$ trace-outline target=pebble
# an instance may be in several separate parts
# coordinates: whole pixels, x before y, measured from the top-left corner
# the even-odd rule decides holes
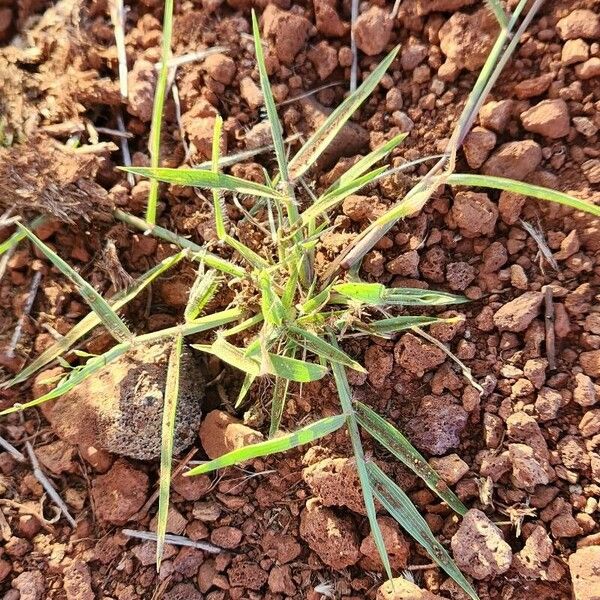
[[[595,384],[589,376],[582,373],[577,373],[575,376],[575,380],[576,386],[573,393],[573,400],[581,406],[586,407],[594,405],[597,399],[597,390]]]
[[[44,579],[41,571],[24,571],[11,582],[13,588],[19,591],[20,595],[20,600],[42,600],[45,592]]]
[[[562,48],[561,59],[562,64],[566,66],[583,62],[589,58],[589,46],[583,39],[574,39],[566,41]]]
[[[354,31],[357,47],[363,52],[369,56],[373,56],[381,53],[386,47],[390,40],[393,24],[393,20],[389,11],[376,6],[371,6],[368,10],[362,13],[357,19],[355,24]]]
[[[154,90],[157,79],[157,72],[153,63],[143,58],[139,58],[134,63],[128,74],[128,105],[127,109],[128,113],[138,118],[144,122],[150,122],[152,115],[152,110],[154,98]]]
[[[600,183],[600,159],[591,159],[581,164],[581,169],[589,183],[596,184]]]
[[[542,135],[549,138],[556,139],[568,135],[570,126],[568,106],[564,100],[560,99],[554,100],[544,100],[523,112],[520,116],[523,127],[528,131]]]
[[[218,410],[214,410],[207,414],[200,426],[199,434],[202,445],[207,455],[210,459],[214,459],[226,453],[250,444],[256,443],[263,440],[262,434],[244,425],[238,420],[223,411]]]
[[[490,101],[483,105],[479,114],[479,120],[482,126],[497,133],[502,133],[505,129],[511,117],[514,104],[513,100],[507,99],[499,101]]]
[[[600,57],[595,56],[575,66],[575,72],[576,76],[580,79],[586,80],[594,78],[600,76]]]
[[[328,458],[307,467],[303,471],[302,476],[314,495],[319,497],[323,505],[328,507],[332,506],[345,507],[359,514],[365,514],[364,501],[354,459],[342,458]]]
[[[544,295],[540,292],[525,292],[525,293],[509,302],[499,309],[493,316],[494,323],[499,330],[518,333],[526,330],[531,323],[539,314]]]
[[[91,583],[92,581],[89,567],[83,561],[77,560],[65,569],[63,579],[63,588],[68,600],[95,600],[95,595]]]
[[[446,355],[441,349],[426,342],[420,338],[410,333],[405,333],[396,344],[394,348],[394,359],[397,364],[410,372],[420,376],[425,372],[435,368],[444,362]]]
[[[591,377],[600,377],[600,350],[592,350],[592,351],[581,352],[579,359],[580,364],[585,374]]]
[[[307,54],[308,58],[313,64],[321,80],[325,79],[331,75],[338,65],[338,54],[336,49],[326,41],[322,41],[314,46]]]
[[[469,469],[469,465],[456,454],[454,453],[449,455],[437,458],[432,458],[428,461],[432,467],[448,485],[454,485],[465,476]]]
[[[491,235],[494,231],[498,215],[498,208],[489,198],[487,194],[469,191],[464,192],[457,192],[454,197],[454,201],[450,213],[452,219],[461,232],[465,237],[472,238],[484,235]]]
[[[499,575],[506,572],[511,565],[512,553],[510,546],[505,541],[501,530],[489,520],[483,512],[477,509],[471,509],[465,515],[457,531],[452,538],[451,545],[454,557],[459,568],[472,577],[479,580]]]
[[[356,526],[348,516],[337,514],[331,509],[323,506],[318,499],[308,499],[305,507],[300,516],[300,536],[307,542],[309,546],[321,559],[324,563],[336,569],[343,569],[357,563],[360,558],[359,543]]]
[[[263,27],[263,35],[274,40],[275,53],[280,61],[285,65],[289,65],[293,64],[295,57],[303,47],[306,41],[312,25],[306,18],[290,11],[281,10],[274,4],[268,4],[262,15]]]
[[[538,394],[535,403],[535,408],[541,422],[543,422],[557,418],[558,412],[562,405],[562,395],[557,391],[548,387],[542,387]]]
[[[568,15],[557,22],[556,28],[562,40],[570,40],[578,38],[592,39],[596,39],[600,38],[600,15],[595,11],[584,9],[576,9]]]
[[[225,85],[228,85],[232,82],[236,72],[236,67],[235,62],[232,58],[220,53],[216,53],[206,58],[203,64],[204,68],[211,78]]]
[[[586,137],[592,137],[597,133],[599,128],[592,120],[587,117],[574,117],[572,120],[576,130],[580,133]]]
[[[426,395],[421,401],[417,415],[407,422],[405,428],[408,437],[415,446],[433,456],[443,456],[448,450],[459,447],[460,442],[460,435],[467,424],[468,414],[462,406],[456,403],[453,397],[449,393],[441,396]]]
[[[578,428],[583,437],[590,438],[600,433],[600,409],[594,409],[586,412],[581,419]]]
[[[569,557],[569,567],[573,588],[574,600],[597,600],[600,587],[600,570],[597,565],[600,565],[600,545],[586,547],[580,548]]]
[[[263,105],[264,99],[262,92],[254,80],[251,77],[247,76],[240,81],[240,95],[242,99],[246,101],[250,109],[255,110]]]
[[[313,0],[313,4],[315,13],[316,27],[319,32],[328,37],[344,37],[347,33],[350,27],[340,17],[335,8],[335,1],[327,0]]]
[[[513,484],[517,487],[523,489],[530,490],[537,485],[544,485],[549,483],[549,477],[544,466],[536,457],[532,448],[526,444],[514,443],[508,444],[509,456],[512,467]]]
[[[399,570],[406,568],[410,551],[410,543],[401,532],[398,524],[393,518],[385,516],[376,518],[381,531],[392,569]],[[383,571],[383,565],[376,545],[371,532],[362,542],[360,546],[360,551],[363,556],[361,563],[361,567],[370,571]]]
[[[463,145],[463,149],[468,165],[475,170],[482,166],[487,159],[491,151],[495,147],[497,138],[495,133],[483,127],[476,126],[470,131],[465,138]]]
[[[100,475],[93,480],[91,493],[94,503],[96,516],[103,521],[117,525],[124,525],[144,505],[148,492],[149,481],[146,473],[131,466],[131,464],[123,459],[118,459],[106,474]]]
[[[522,100],[538,96],[547,91],[554,78],[553,73],[547,73],[537,77],[524,80],[515,85],[513,89],[515,95],[517,99]]]
[[[519,180],[523,180],[539,166],[542,160],[542,150],[540,145],[536,142],[532,140],[517,141],[508,142],[499,147],[486,162],[482,168],[482,172],[486,175],[512,178]]]
[[[397,577],[384,583],[377,589],[376,600],[444,600],[441,596],[430,592],[419,587],[414,583],[402,577]]]

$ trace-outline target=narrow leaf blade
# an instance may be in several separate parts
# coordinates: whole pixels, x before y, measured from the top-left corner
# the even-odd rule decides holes
[[[192,476],[206,473],[229,466],[237,464],[256,458],[286,451],[299,446],[304,445],[332,433],[344,425],[346,421],[346,416],[342,414],[321,419],[294,432],[283,435],[279,437],[240,448],[230,452],[220,457],[192,469],[185,475]]]
[[[464,515],[467,509],[463,504],[448,487],[447,485],[430,466],[425,459],[414,447],[407,438],[388,422],[369,407],[358,401],[354,403],[358,421],[361,426],[390,452],[424,481],[429,488],[459,514]]]
[[[293,381],[303,383],[319,380],[327,374],[328,369],[320,364],[310,363],[297,359],[278,355],[273,353],[269,353],[270,364],[270,372],[275,375]]]
[[[180,369],[181,356],[183,349],[183,337],[180,333],[175,339],[169,356],[164,397],[161,438],[160,474],[159,481],[159,503],[156,533],[157,537],[156,558],[157,572],[159,571],[164,551],[165,538],[167,530],[167,524],[169,504],[174,441],[176,416],[179,391]]]
[[[407,495],[374,463],[368,463],[367,468],[374,491],[376,497],[391,515],[418,543],[422,545],[431,557],[468,595],[473,600],[479,600],[477,594],[445,549],[438,541],[432,533],[426,521],[419,513]]]

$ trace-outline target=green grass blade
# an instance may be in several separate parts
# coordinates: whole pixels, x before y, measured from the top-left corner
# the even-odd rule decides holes
[[[253,459],[286,451],[309,443],[332,433],[344,425],[346,421],[346,416],[342,414],[324,418],[308,425],[294,432],[283,435],[279,437],[247,446],[230,452],[218,458],[196,467],[185,474],[187,477],[206,473]]]
[[[9,381],[2,386],[7,388],[26,380],[40,369],[66,352],[80,339],[101,323],[100,319],[95,312],[91,312],[73,327],[65,336],[48,348],[29,365]],[[133,299],[154,280],[177,263],[187,255],[187,251],[182,251],[165,259],[137,279],[125,290],[114,295],[108,302],[116,312]]]
[[[256,59],[259,73],[261,88],[263,94],[265,107],[273,141],[275,153],[281,178],[284,182],[288,182],[288,165],[282,129],[273,96],[267,72],[264,55],[256,13],[252,9],[252,26]]]
[[[203,247],[185,238],[157,225],[153,225],[142,219],[129,214],[117,208],[113,213],[116,218],[133,227],[145,232],[149,232],[159,238],[174,244],[179,247],[190,250],[194,253],[189,257],[193,260],[198,260],[219,271],[237,277],[244,277],[246,273],[245,269],[213,254],[209,252]]]
[[[173,25],[173,0],[165,0],[164,5],[163,30],[161,52],[161,65],[156,86],[152,113],[149,148],[152,168],[158,168],[160,160],[160,151],[163,111],[167,88],[169,69],[168,64],[171,54],[171,44]],[[158,195],[158,180],[152,179],[150,186],[146,215],[146,219],[150,224],[155,224]]]
[[[262,271],[258,276],[258,281],[261,292],[261,311],[266,323],[276,326],[280,326],[283,322],[286,316],[286,311],[281,300],[274,291],[270,275],[267,271]]]
[[[507,30],[509,23],[507,15],[502,5],[499,0],[486,0],[487,4],[493,13],[497,20],[503,30]]]
[[[103,297],[69,265],[52,250],[24,226],[17,224],[19,228],[27,237],[54,265],[60,272],[71,280],[77,287],[79,293],[97,315],[101,322],[105,325],[107,329],[117,340],[122,342],[133,339],[133,335],[129,329]]]
[[[381,530],[378,523],[374,499],[374,494],[368,474],[357,421],[353,406],[352,395],[344,367],[340,364],[332,363],[332,367],[337,390],[344,413],[348,415],[348,428],[352,446],[366,510],[373,538],[388,578],[392,579],[391,566]],[[332,337],[332,344],[336,339]]]
[[[228,336],[236,335],[261,323],[264,321],[262,314],[258,313],[257,314],[247,319],[235,326],[231,328],[227,329],[222,332],[223,337],[230,337]]]
[[[387,288],[380,283],[349,282],[341,284],[334,285],[332,289],[345,298],[366,304],[375,305],[386,305],[393,306],[397,305],[410,306],[443,306],[468,302],[467,298],[445,292],[415,288]],[[339,304],[340,298],[333,296],[331,302]]]
[[[372,322],[365,324],[357,324],[356,328],[366,332],[367,334],[386,337],[392,334],[419,326],[429,326],[435,324],[452,324],[457,322],[460,317],[443,318],[439,317],[419,316],[398,316]]]
[[[258,362],[246,356],[243,351],[230,343],[222,336],[218,336],[216,340],[211,345],[191,344],[192,348],[212,354],[228,364],[246,373],[256,377],[260,374],[260,366]]]
[[[443,500],[456,512],[461,515],[465,514],[467,509],[423,457],[414,447],[407,438],[387,421],[369,407],[357,401],[354,405],[359,424],[372,436],[390,452],[424,481],[429,488]]]
[[[294,358],[278,355],[273,353],[269,353],[269,360],[270,364],[268,367],[270,373],[289,380],[297,382],[304,383],[318,380],[322,378],[328,373],[328,369],[324,366],[314,363],[310,363]]]
[[[276,377],[275,381],[270,414],[269,438],[274,438],[279,429],[284,410],[289,388],[290,380],[279,377]]]
[[[236,409],[240,408],[250,389],[256,378],[256,376],[246,373],[235,404],[234,408]]]
[[[376,497],[395,520],[427,551],[430,556],[465,592],[473,600],[479,600],[475,591],[469,582],[465,578],[448,553],[431,532],[425,520],[420,514],[406,494],[374,463],[367,463],[367,469]]]
[[[226,234],[225,213],[220,194],[219,188],[212,188],[214,215],[217,237],[221,240],[225,238]],[[223,121],[219,114],[215,120],[212,144],[212,153],[211,172],[218,176],[219,170],[220,145]]]
[[[26,237],[25,233],[18,229],[8,238],[0,243],[0,256],[15,246]],[[33,231],[47,220],[47,216],[41,215],[31,221],[27,226],[28,229]]]
[[[190,291],[188,300],[184,312],[184,320],[189,323],[195,319],[206,305],[213,299],[219,286],[217,272],[214,270],[209,270],[205,274],[201,268]]]
[[[131,347],[131,343],[123,343],[115,346],[103,354],[90,359],[83,365],[74,369],[63,377],[55,388],[43,395],[24,404],[16,404],[0,412],[0,416],[22,411],[39,405],[45,402],[59,397],[72,389],[98,370],[103,368],[122,355]]]
[[[121,167],[120,170],[167,183],[211,189],[222,189],[247,195],[271,198],[281,200],[281,194],[275,190],[264,185],[249,181],[229,175],[204,170],[190,169],[166,168],[138,167]]]
[[[408,133],[401,133],[363,157],[354,165],[344,173],[327,189],[323,195],[327,195],[337,189],[345,186],[362,176],[366,171],[379,161],[383,159],[399,145],[407,137]]]
[[[481,175],[467,174],[453,174],[448,177],[447,184],[454,186],[473,186],[503,190],[527,196],[560,204],[574,209],[580,211],[589,213],[595,216],[600,216],[600,206],[595,205],[555,190],[527,183],[506,178]]]
[[[361,189],[376,179],[387,170],[387,166],[382,166],[363,175],[352,181],[351,181],[320,197],[317,202],[308,207],[301,215],[302,224],[306,225],[318,217],[323,215],[328,211],[332,209],[342,202],[345,198]]]
[[[181,356],[183,348],[183,335],[178,335],[175,339],[169,356],[164,397],[161,436],[161,446],[159,488],[159,503],[156,533],[157,537],[156,558],[157,572],[159,572],[163,555],[167,527],[174,442],[176,415],[179,392],[180,368]]]
[[[349,96],[343,103],[334,110],[324,122],[307,141],[289,163],[289,174],[292,179],[296,179],[302,176],[306,171],[312,167],[322,153],[336,136],[346,122],[376,87],[398,53],[399,47],[396,47],[372,72],[356,91]]]
[[[270,266],[268,262],[254,251],[236,239],[227,234],[222,239],[237,252],[255,269],[264,269]]]
[[[340,349],[327,342],[316,334],[301,328],[294,326],[289,326],[288,331],[296,336],[298,343],[318,356],[323,358],[331,362],[339,363],[359,372],[366,373],[366,369]]]

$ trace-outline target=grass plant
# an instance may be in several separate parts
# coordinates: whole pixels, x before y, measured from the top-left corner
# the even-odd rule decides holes
[[[115,217],[135,228],[179,246],[185,250],[165,260],[134,282],[127,290],[106,301],[65,262],[23,225],[13,237],[14,243],[27,237],[76,287],[94,311],[5,385],[21,383],[45,366],[68,353],[77,341],[102,323],[119,343],[100,356],[86,356],[86,362],[69,370],[52,391],[25,404],[15,405],[0,415],[32,407],[59,396],[135,346],[162,339],[172,343],[165,396],[157,536],[157,563],[160,567],[166,532],[180,359],[184,337],[213,329],[212,342],[192,345],[196,350],[215,356],[245,375],[236,406],[243,406],[256,380],[267,376],[274,381],[268,440],[233,451],[189,470],[187,476],[198,475],[302,446],[346,427],[350,439],[372,534],[388,577],[393,575],[376,516],[377,500],[473,600],[478,596],[402,489],[364,454],[361,434],[366,433],[421,478],[434,493],[461,516],[467,509],[396,426],[353,397],[345,370],[365,371],[361,364],[339,347],[346,335],[392,336],[407,329],[426,336],[422,328],[435,323],[455,323],[455,318],[393,313],[398,307],[437,308],[466,302],[464,297],[439,291],[395,288],[363,281],[358,276],[361,259],[398,220],[417,213],[440,185],[501,189],[564,205],[599,216],[599,207],[553,190],[503,178],[455,173],[456,153],[487,95],[541,2],[537,1],[520,21],[527,0],[521,0],[511,15],[496,0],[488,3],[501,24],[499,37],[472,91],[444,154],[420,160],[436,162],[407,194],[357,236],[323,274],[314,259],[321,235],[331,228],[333,212],[347,196],[398,171],[381,164],[403,142],[405,135],[397,136],[366,155],[317,197],[307,195],[305,181],[319,157],[380,81],[399,53],[396,47],[339,106],[290,159],[268,79],[256,15],[252,15],[256,57],[267,117],[271,127],[277,172],[266,173],[264,185],[219,172],[223,162],[219,155],[222,121],[216,120],[210,165],[194,169],[159,168],[160,122],[165,95],[173,3],[166,0],[163,56],[152,122],[152,167],[125,168],[131,174],[152,179],[146,221],[117,209]],[[183,260],[193,260],[200,266],[181,325],[147,334],[133,334],[117,313],[157,277]],[[155,224],[158,181],[211,190],[218,243],[209,250]],[[341,411],[291,432],[280,431],[286,403],[294,383],[315,381],[331,374],[335,382]],[[227,216],[228,203],[242,196],[253,199],[252,222],[268,235],[262,248],[255,250],[244,244]],[[231,306],[212,314],[207,308],[225,284],[238,293]]]

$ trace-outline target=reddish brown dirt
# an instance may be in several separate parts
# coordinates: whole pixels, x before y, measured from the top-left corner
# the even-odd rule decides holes
[[[464,314],[465,323],[430,330],[465,362],[486,391],[481,398],[437,348],[408,333],[395,340],[351,339],[345,349],[366,365],[369,375],[351,374],[355,394],[405,431],[472,511],[461,522],[413,476],[365,438],[366,449],[406,491],[473,581],[482,599],[593,600],[600,588],[596,564],[600,564],[600,407],[599,225],[587,216],[504,193],[444,189],[417,216],[395,226],[364,259],[363,276],[386,284],[460,290],[473,301],[448,314]],[[382,515],[384,535],[395,569],[412,568],[416,586],[405,580],[385,586],[360,501],[347,437],[340,431],[317,446],[224,472],[220,478],[175,479],[168,531],[222,547],[220,555],[168,545],[160,574],[155,573],[153,543],[127,539],[122,528],[154,529],[156,502],[148,502],[156,486],[158,465],[77,448],[59,437],[38,411],[0,421],[0,434],[21,449],[30,439],[44,469],[78,521],[74,530],[63,519],[53,523],[51,505],[29,467],[0,452],[0,592],[6,600],[79,599],[317,600],[330,582],[335,599],[465,598],[443,572],[430,566],[425,552]],[[146,180],[131,186],[115,167],[123,162],[118,138],[89,127],[117,129],[117,110],[123,113],[134,165],[147,165],[149,124],[162,17],[158,0],[128,1],[127,34],[129,102],[120,106],[115,43],[105,0],[0,1],[0,108],[0,176],[0,207],[12,207],[27,219],[41,211],[52,218],[37,232],[105,295],[119,287],[124,271],[135,277],[175,250],[170,245],[129,230],[110,216],[115,205],[142,216],[148,189]],[[173,49],[175,56],[222,44],[228,52],[180,67],[176,80],[181,101],[181,131],[172,99],[167,100],[161,164],[174,167],[186,162],[183,135],[195,163],[207,159],[216,113],[225,118],[226,152],[232,153],[268,143],[250,37],[249,7],[260,9],[275,100],[282,103],[325,83],[344,81],[303,100],[280,107],[286,135],[309,133],[346,94],[351,62],[348,1],[187,0],[177,3]],[[549,0],[524,36],[459,155],[460,169],[525,179],[600,203],[600,2],[596,0]],[[319,166],[318,186],[326,186],[361,154],[404,130],[411,134],[392,156],[393,165],[442,150],[498,28],[479,0],[403,0],[397,19],[390,18],[391,3],[377,0],[362,5],[357,30],[362,78],[396,42],[403,48],[382,82]],[[29,246],[21,243],[0,283],[0,338],[7,347],[36,271],[44,275],[14,358],[2,355],[7,376],[67,331],[88,311],[72,287]],[[259,388],[245,425],[211,409],[231,410],[235,392],[227,375],[206,390],[205,419],[193,446],[197,460],[260,438],[266,421],[269,388]],[[411,174],[390,179],[347,200],[319,250],[316,264],[323,269],[358,232],[409,188]],[[190,265],[168,275],[128,307],[127,322],[138,331],[150,331],[178,323],[194,273]],[[161,187],[159,223],[201,243],[216,238],[207,199],[186,188]],[[283,418],[286,429],[339,410],[332,382],[324,381],[296,390]],[[230,168],[233,174],[261,181],[261,165],[274,166],[269,154]],[[557,270],[544,259],[519,218],[540,229],[557,263]],[[555,343],[549,345],[543,316],[545,285],[552,289]],[[1,393],[0,408],[31,399],[31,384]],[[84,344],[89,352],[103,352],[112,342],[100,331]],[[203,364],[206,382],[223,371],[217,360]],[[64,146],[69,140],[93,147],[92,154],[78,154]],[[250,231],[245,243],[261,245]],[[548,365],[554,347],[557,365]]]

